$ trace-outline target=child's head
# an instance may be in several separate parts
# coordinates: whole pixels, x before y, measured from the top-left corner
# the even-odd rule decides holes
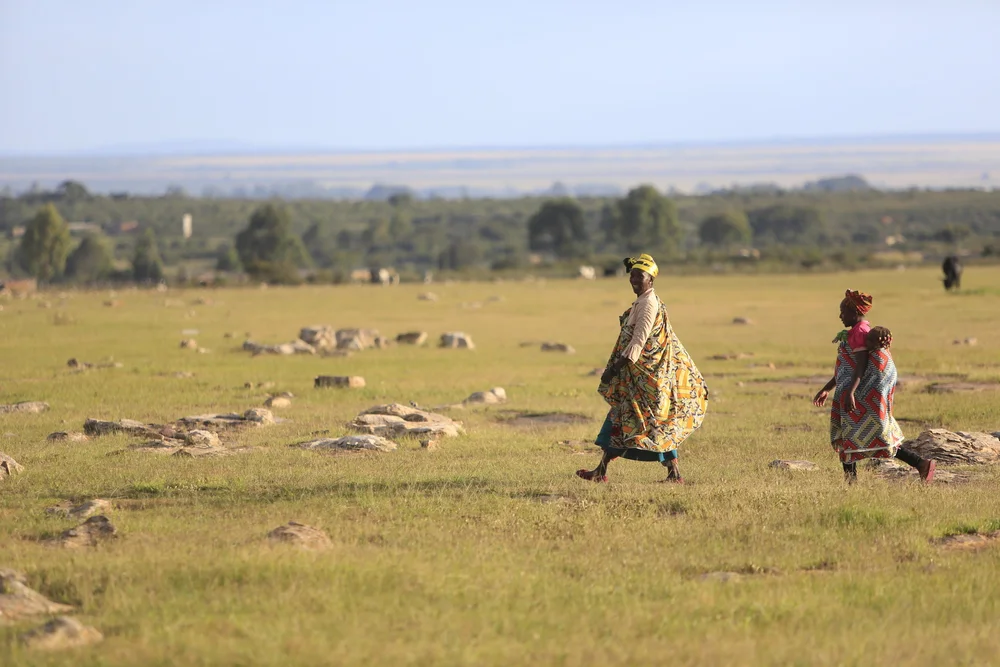
[[[891,344],[892,338],[890,330],[885,327],[877,326],[870,330],[866,337],[866,348],[870,351],[875,351],[881,349],[889,349]]]

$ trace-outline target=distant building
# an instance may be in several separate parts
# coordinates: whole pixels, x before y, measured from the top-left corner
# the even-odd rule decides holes
[[[101,233],[103,230],[102,226],[96,223],[84,222],[70,222],[66,224],[71,235],[75,234],[80,235],[88,233]]]

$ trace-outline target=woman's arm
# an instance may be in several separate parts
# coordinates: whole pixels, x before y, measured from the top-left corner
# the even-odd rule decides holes
[[[813,404],[821,408],[825,403],[829,395],[829,393],[836,385],[836,377],[834,376],[816,395],[813,400]]]

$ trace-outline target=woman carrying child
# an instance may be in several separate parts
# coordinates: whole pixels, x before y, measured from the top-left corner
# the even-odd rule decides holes
[[[905,438],[893,415],[893,397],[897,379],[897,371],[890,352],[891,333],[883,327],[872,328],[864,317],[871,309],[873,300],[870,294],[848,290],[840,306],[840,318],[846,329],[832,341],[839,344],[834,377],[814,396],[813,403],[822,407],[833,389],[830,436],[833,448],[838,452],[847,481],[856,481],[856,462],[866,458],[897,458],[917,469],[923,481],[932,482],[936,462],[899,448]]]

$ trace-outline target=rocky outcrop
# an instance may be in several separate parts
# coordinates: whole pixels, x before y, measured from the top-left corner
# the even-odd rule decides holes
[[[337,450],[358,451],[362,450],[384,452],[395,451],[398,447],[397,443],[377,435],[368,434],[366,435],[351,435],[338,438],[323,438],[295,444],[294,447],[313,450]]]
[[[932,458],[940,464],[965,464],[988,465],[1000,463],[1000,438],[995,434],[979,432],[953,432],[943,429],[931,429],[921,433],[917,438],[904,443],[904,447],[917,453],[924,458]]]
[[[94,547],[102,543],[117,537],[117,529],[106,516],[97,515],[90,517],[81,524],[62,533],[54,542],[66,548],[75,548]]]
[[[74,610],[72,606],[54,602],[29,587],[25,575],[17,571],[8,569],[0,569],[0,625],[36,615],[48,615],[68,612]]]
[[[442,415],[399,404],[377,405],[364,411],[348,424],[349,427],[362,432],[387,437],[409,436],[423,439],[436,436],[457,436],[465,432],[460,423]]]

